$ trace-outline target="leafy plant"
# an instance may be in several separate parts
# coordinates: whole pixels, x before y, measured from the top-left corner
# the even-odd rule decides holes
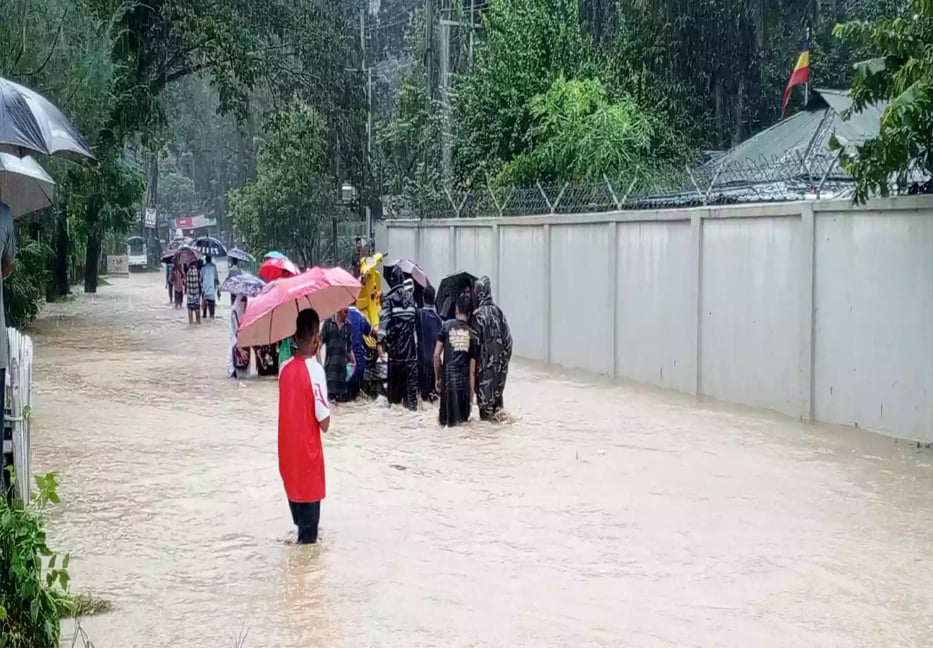
[[[858,111],[872,104],[887,102],[878,136],[856,147],[855,154],[842,149],[841,158],[844,167],[856,181],[856,200],[862,202],[873,194],[888,195],[894,178],[901,187],[908,184],[907,176],[912,171],[918,171],[928,180],[933,172],[933,3],[928,0],[910,0],[905,12],[873,21],[850,21],[837,26],[835,34],[841,41],[867,47],[876,54],[876,58],[858,64],[850,88],[854,110]]]
[[[230,194],[230,209],[236,229],[250,247],[256,250],[281,249],[305,265],[320,264],[330,252],[327,240],[334,219],[346,220],[346,208],[339,202],[335,179],[328,174],[327,146],[328,130],[327,123],[317,110],[295,98],[287,107],[275,115],[270,126],[268,140],[260,147],[256,179]]]
[[[56,477],[53,472],[42,476],[36,476],[36,488],[27,504],[9,503],[6,497],[0,498],[0,648],[58,648],[60,640],[60,619],[74,612],[74,601],[68,596],[69,581],[69,554],[60,557],[48,547],[43,517],[46,506],[59,502]],[[43,559],[47,560],[43,569]]]
[[[42,240],[31,238],[21,226],[16,259],[15,271],[3,281],[4,301],[7,306],[7,326],[21,328],[33,320],[39,313],[46,296],[46,287],[50,279],[49,263],[53,252]]]
[[[605,174],[616,177],[624,173],[632,173],[649,163],[662,130],[661,121],[650,113],[641,109],[627,96],[612,102],[603,83],[596,79],[566,79],[562,76],[555,80],[547,91],[532,98],[528,106],[533,121],[527,137],[531,145],[530,149],[506,163],[499,179],[502,184],[529,185],[541,180],[597,181]]]

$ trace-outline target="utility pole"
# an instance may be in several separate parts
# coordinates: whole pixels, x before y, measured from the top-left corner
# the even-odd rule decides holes
[[[451,115],[449,79],[450,37],[450,22],[446,20],[440,20],[440,68],[439,75],[442,115],[442,136],[441,140],[442,152],[442,175],[445,186],[449,186],[452,175]]]
[[[470,0],[470,20],[468,24],[454,20],[443,18],[439,21],[440,29],[440,79],[442,107],[442,172],[445,183],[449,184],[453,176],[452,167],[452,120],[450,78],[450,27],[469,28],[469,62],[472,67],[475,25],[475,13],[476,9],[475,0]]]
[[[472,67],[473,61],[475,26],[475,0],[470,0],[470,20],[469,43],[469,61],[470,67]]]
[[[372,162],[373,111],[372,67],[367,65],[366,50],[365,15],[367,10],[368,0],[361,0],[360,13],[360,50],[361,54],[360,65],[360,71],[363,75],[366,85],[367,107],[368,105],[366,130],[367,134],[366,155],[366,163],[364,167],[364,185],[358,193],[361,210],[363,213],[362,204],[365,196],[369,196],[368,188],[369,180],[367,172]],[[365,207],[365,217],[367,229],[367,238],[371,240],[373,236],[373,224],[368,203]]]

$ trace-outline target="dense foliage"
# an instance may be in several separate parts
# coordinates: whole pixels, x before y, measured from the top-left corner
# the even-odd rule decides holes
[[[48,546],[43,521],[43,512],[48,504],[58,502],[56,477],[53,473],[36,477],[37,489],[28,505],[17,503],[9,504],[5,496],[0,496],[0,648],[59,648],[61,632],[60,620],[74,611],[74,601],[68,596],[69,580],[69,555],[64,555],[61,560]]]
[[[345,220],[344,208],[340,202],[336,179],[328,174],[327,146],[328,132],[326,121],[316,109],[296,99],[271,122],[267,140],[260,146],[256,177],[241,188],[231,193],[230,204],[234,225],[247,246],[255,250],[279,249],[304,266],[322,264],[324,260],[333,258],[333,250],[326,250],[327,243],[333,241],[325,236],[334,219]]]
[[[888,195],[893,179],[898,186],[910,185],[908,191],[916,191],[933,177],[933,3],[928,0],[911,0],[906,12],[870,22],[861,20],[851,21],[837,26],[836,33],[841,40],[866,47],[876,57],[858,64],[850,89],[856,111],[877,102],[887,102],[878,137],[859,146],[856,154],[843,153],[845,167],[857,181],[857,200],[864,200],[872,194]]]

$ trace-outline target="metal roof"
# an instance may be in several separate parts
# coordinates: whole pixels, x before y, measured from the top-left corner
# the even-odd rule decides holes
[[[715,169],[715,178],[711,181],[715,186],[781,182],[804,178],[823,177],[848,180],[848,175],[836,163],[837,153],[830,149],[829,142],[834,134],[846,148],[851,148],[877,136],[886,104],[872,105],[860,112],[853,112],[846,120],[842,116],[853,104],[846,91],[818,89],[813,92],[817,97],[807,108],[788,117],[730,149],[723,157],[708,164],[707,168]]]

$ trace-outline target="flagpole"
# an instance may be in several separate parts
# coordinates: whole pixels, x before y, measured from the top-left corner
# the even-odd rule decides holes
[[[810,78],[812,75],[812,67],[810,67],[808,62],[808,65],[810,72],[808,72],[808,79],[805,85],[805,94],[804,107],[807,108],[809,101],[809,96]],[[807,26],[806,31],[806,46],[809,53],[811,44],[810,42],[811,36],[811,31],[809,26]]]

